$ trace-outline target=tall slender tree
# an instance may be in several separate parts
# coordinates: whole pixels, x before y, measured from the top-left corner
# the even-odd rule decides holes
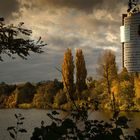
[[[87,72],[85,63],[84,56],[82,50],[83,49],[77,49],[76,52],[75,65],[76,63],[76,89],[79,94],[85,89],[86,89],[87,86],[86,83]]]
[[[108,50],[104,52],[99,59],[99,63],[98,72],[102,77],[105,81],[107,86],[107,90],[110,95],[111,91],[111,85],[113,80],[117,78],[117,70],[116,59],[115,54],[110,50]]]
[[[114,93],[111,92],[111,89],[113,80],[116,80],[118,76],[117,73],[117,67],[115,59],[116,59],[115,54],[110,50],[108,50],[104,52],[101,56],[99,60],[99,66],[98,71],[99,73],[102,77],[105,82],[106,87],[108,95],[112,98],[112,108],[114,111],[115,107],[114,102],[113,103],[114,97]]]
[[[64,54],[64,58],[62,66],[62,77],[64,88],[64,90],[68,92],[69,95],[72,99],[72,95],[74,90],[74,65],[73,58],[72,54],[71,49],[68,48]]]

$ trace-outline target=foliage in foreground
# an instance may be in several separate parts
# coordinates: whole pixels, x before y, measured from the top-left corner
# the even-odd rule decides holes
[[[47,140],[52,140],[50,139],[57,140],[139,140],[140,136],[140,129],[136,129],[135,131],[135,135],[134,136],[126,135],[124,134],[123,130],[129,128],[128,126],[128,122],[129,120],[124,116],[119,116],[119,112],[118,111],[114,112],[112,119],[111,118],[109,122],[106,122],[102,120],[101,121],[97,120],[89,120],[88,117],[87,112],[87,108],[84,107],[86,106],[82,106],[81,110],[74,111],[69,118],[63,119],[65,120],[58,119],[58,112],[54,111],[51,113],[47,114],[52,120],[52,121],[51,125],[44,126],[44,122],[42,122],[41,127],[36,127],[31,138],[31,140],[42,140],[40,139]],[[83,124],[81,129],[81,125],[78,124]]]
[[[23,128],[23,123],[25,118],[21,115],[23,114],[15,114],[16,121],[16,125],[15,126],[11,126],[7,128],[7,130],[9,133],[11,138],[15,140],[18,140],[18,134],[21,133],[27,133],[27,130]]]
[[[34,131],[30,140],[139,140],[140,138],[140,129],[137,128],[134,133],[134,136],[127,135],[124,133],[124,129],[128,129],[129,128],[128,123],[129,120],[124,116],[119,116],[119,112],[117,111],[113,112],[113,117],[109,120],[111,121],[106,122],[102,120],[101,121],[97,120],[89,120],[88,117],[87,110],[87,106],[83,105],[80,109],[72,112],[68,118],[62,119],[59,118],[59,113],[56,111],[51,111],[53,112],[47,114],[48,117],[51,118],[52,122],[50,125],[45,126],[45,122],[41,120],[41,127],[38,127],[34,128]],[[23,133],[27,132],[26,130],[21,127],[20,127],[23,123],[23,117],[21,117],[21,114],[17,115],[15,113],[15,116],[17,120],[17,126],[8,127],[7,129],[12,139],[17,140],[17,137],[18,133]]]
[[[30,54],[30,52],[38,53],[42,53],[43,52],[42,49],[43,46],[47,46],[46,45],[41,39],[41,37],[36,41],[30,39],[31,33],[32,35],[32,30],[26,29],[28,28],[23,27],[24,23],[22,22],[20,22],[17,26],[13,24],[8,25],[4,23],[4,18],[0,18],[0,61],[3,61],[2,56],[4,54],[8,55],[10,57],[15,58],[15,54],[24,59],[27,59],[27,55],[28,57]]]

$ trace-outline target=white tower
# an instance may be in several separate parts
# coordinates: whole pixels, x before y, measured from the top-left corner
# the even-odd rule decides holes
[[[128,7],[129,5],[129,9],[127,10],[127,14],[123,14],[122,19],[122,25],[120,29],[121,30],[121,34],[122,50],[122,59],[123,67],[126,67],[129,72],[140,72],[140,13],[139,9],[137,5],[137,2],[134,0],[133,1],[129,0]]]

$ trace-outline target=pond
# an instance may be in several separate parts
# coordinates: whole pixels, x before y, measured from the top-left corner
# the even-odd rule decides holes
[[[44,124],[49,124],[52,122],[50,118],[46,115],[47,113],[51,112],[51,110],[33,109],[26,110],[22,109],[0,109],[0,140],[10,140],[11,138],[9,135],[9,134],[6,129],[10,126],[15,126],[16,122],[16,120],[14,114],[21,113],[25,118],[23,127],[29,132],[24,134],[19,134],[18,136],[18,140],[30,140],[30,138],[35,127],[39,127],[41,126],[41,122],[42,120],[46,123]],[[132,120],[132,121],[129,122],[129,126],[132,128],[128,130],[126,130],[126,133],[132,133],[132,131],[136,128],[140,128],[140,112],[131,112],[127,113],[121,113],[127,115],[128,118]],[[89,111],[89,119],[95,119],[108,121],[111,117],[111,112],[91,111]],[[59,117],[62,118],[68,117],[67,116],[67,114],[63,112],[61,112]]]

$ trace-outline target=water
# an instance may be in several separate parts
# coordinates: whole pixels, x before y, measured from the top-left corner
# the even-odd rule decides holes
[[[0,111],[0,140],[9,140],[11,139],[9,135],[9,134],[6,129],[7,129],[7,127],[11,126],[15,126],[16,122],[16,120],[14,114],[17,113],[21,113],[25,118],[23,127],[28,131],[28,133],[22,134],[22,138],[20,134],[18,138],[20,140],[29,140],[33,131],[35,127],[40,127],[41,121],[42,120],[44,120],[47,124],[51,123],[50,117],[49,119],[46,114],[47,113],[51,111],[42,110],[30,109],[31,110],[17,109],[3,109],[1,110]]]
[[[18,136],[18,140],[30,140],[30,138],[35,127],[40,127],[41,121],[44,120],[46,124],[50,124],[51,122],[51,120],[46,114],[52,111],[47,110],[29,109],[30,110],[18,109],[1,109],[0,112],[0,140],[11,140],[11,138],[9,135],[9,134],[6,129],[10,126],[14,126],[16,122],[16,120],[14,116],[15,113],[21,113],[25,117],[24,126],[24,128],[29,132]],[[133,121],[130,122],[129,125],[131,128],[131,129],[126,131],[126,133],[130,133],[136,128],[140,128],[140,119],[139,121],[140,116],[140,112],[136,112],[134,113],[128,113],[126,114],[129,118],[133,120]],[[108,121],[111,117],[111,113],[109,112],[101,112],[97,111],[99,112],[89,112],[89,118],[91,119],[95,119]],[[65,113],[61,113],[60,116],[60,118],[65,118],[66,116],[66,114]]]

